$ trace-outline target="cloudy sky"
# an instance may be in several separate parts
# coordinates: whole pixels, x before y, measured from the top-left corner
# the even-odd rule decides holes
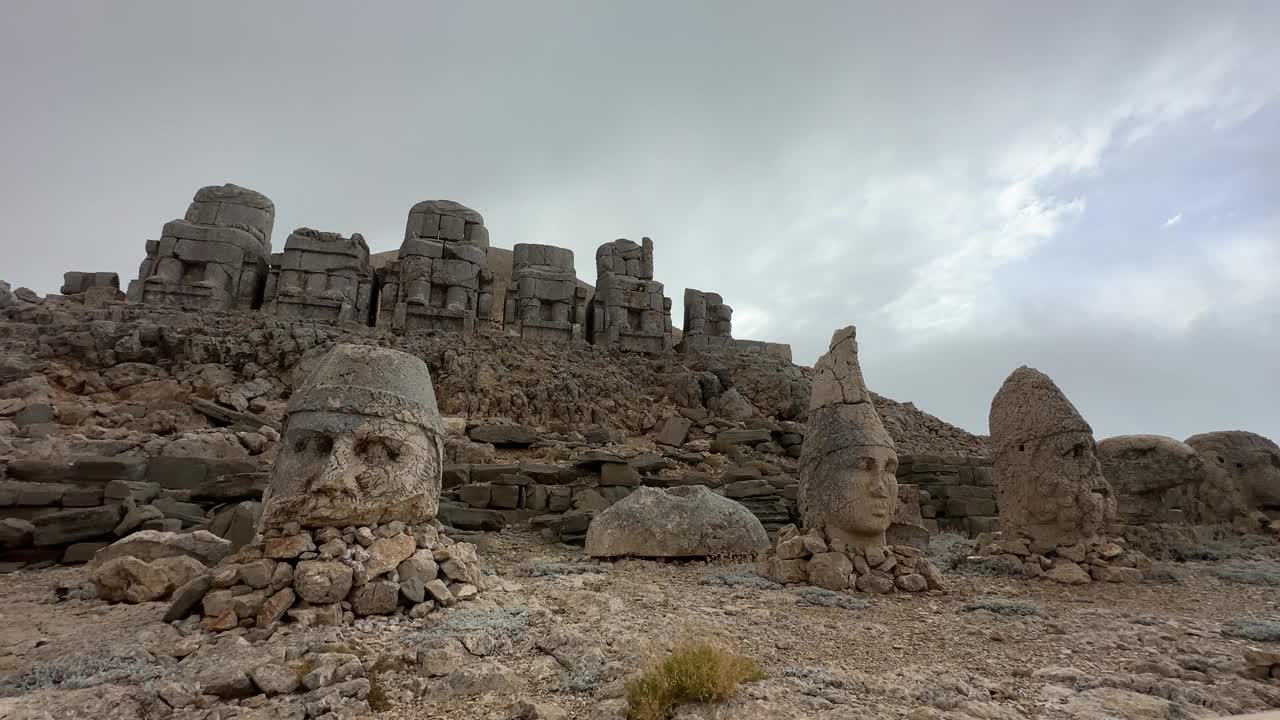
[[[1032,364],[1055,378],[1102,437],[1135,431],[1184,436],[1211,429],[1242,428],[1280,435],[1280,3],[1252,2],[947,3],[580,1],[423,2],[7,0],[0,30],[0,216],[5,220],[0,278],[55,293],[64,269],[112,270],[129,280],[163,222],[182,215],[196,187],[233,182],[264,192],[277,204],[275,246],[297,225],[364,235],[376,251],[398,247],[408,207],[419,200],[449,197],[482,211],[496,246],[535,241],[574,249],[580,275],[594,283],[594,248],[617,237],[655,239],[658,275],[678,308],[683,287],[719,291],[735,309],[735,336],[792,343],[797,361],[812,364],[837,326],[858,325],[865,373],[873,389],[983,433],[991,396],[1012,367]]]

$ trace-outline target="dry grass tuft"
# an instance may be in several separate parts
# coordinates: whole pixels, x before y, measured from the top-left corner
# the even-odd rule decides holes
[[[682,703],[720,701],[733,695],[739,683],[764,679],[764,674],[753,659],[735,655],[707,641],[692,641],[677,646],[672,653],[642,675],[626,684],[629,720],[668,720],[676,706]]]

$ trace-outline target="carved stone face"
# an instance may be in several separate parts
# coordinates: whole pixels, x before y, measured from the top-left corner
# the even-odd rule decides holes
[[[441,441],[421,426],[397,420],[343,413],[308,411],[289,414],[280,452],[264,500],[263,527],[276,527],[294,521],[305,527],[364,525],[400,520],[409,523],[423,522],[435,516],[440,491]]]
[[[1104,521],[1115,514],[1115,500],[1103,475],[1092,434],[1080,432],[1067,432],[1040,439],[1027,441],[1009,448],[996,459],[1002,473],[1019,480],[1000,484],[999,504],[1002,522],[1010,529],[1050,545],[1067,545],[1097,536],[1105,527]]]
[[[825,515],[824,525],[829,537],[840,540],[852,547],[862,548],[885,545],[885,533],[892,522],[896,510],[898,485],[896,477],[897,457],[893,449],[877,446],[861,446],[828,457],[820,471],[833,472],[839,476],[831,483],[824,483],[824,487],[832,496],[821,500],[815,497],[811,511]]]

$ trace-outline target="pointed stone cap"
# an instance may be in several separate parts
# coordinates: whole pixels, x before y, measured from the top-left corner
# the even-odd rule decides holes
[[[994,448],[998,451],[1007,446],[1070,432],[1092,433],[1092,429],[1051,378],[1035,369],[1023,365],[1010,374],[993,399],[989,417],[989,427]]]
[[[871,402],[859,364],[855,326],[847,326],[834,332],[827,352],[815,364],[815,376],[811,392],[810,411],[834,405]]]
[[[346,344],[338,344],[333,347],[299,389],[290,398],[287,408],[289,413],[305,411],[335,412],[393,419],[421,426],[439,433],[444,429],[435,398],[428,366],[420,358],[403,352],[380,347]]]
[[[829,351],[819,359],[815,366],[815,377],[811,392],[809,426],[803,449],[805,458],[820,458],[828,454],[853,447],[878,446],[894,449],[893,440],[885,429],[866,388],[857,355],[856,330],[852,325],[838,330],[833,335]]]

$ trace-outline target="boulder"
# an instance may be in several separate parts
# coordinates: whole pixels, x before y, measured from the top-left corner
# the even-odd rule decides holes
[[[527,447],[539,441],[539,434],[527,427],[519,425],[480,425],[471,429],[469,436],[473,442],[487,443],[501,447]]]
[[[110,535],[121,520],[123,507],[116,505],[108,505],[103,507],[70,509],[45,513],[33,519],[32,523],[34,527],[33,538],[34,545],[41,547],[55,545],[60,545]]]
[[[596,515],[587,532],[586,552],[593,557],[650,557],[667,558],[749,555],[768,547],[768,537],[759,520],[740,504],[713,493],[704,486],[684,486],[668,489],[643,487]]]
[[[215,565],[233,551],[232,543],[207,531],[199,530],[189,533],[179,533],[144,530],[132,534],[100,550],[95,556],[93,562],[95,566],[120,557],[129,556],[148,561],[169,557],[184,556],[193,558],[206,565]]]
[[[1115,494],[1119,519],[1134,524],[1171,521],[1170,511],[1182,509],[1182,498],[1198,494],[1205,479],[1204,463],[1194,448],[1172,438],[1155,435],[1123,435],[1099,441],[1097,449],[1104,476]]]
[[[134,557],[125,556],[112,559],[97,566],[90,575],[99,598],[112,602],[142,603],[160,600],[173,591],[174,585],[169,575],[161,568]]]

